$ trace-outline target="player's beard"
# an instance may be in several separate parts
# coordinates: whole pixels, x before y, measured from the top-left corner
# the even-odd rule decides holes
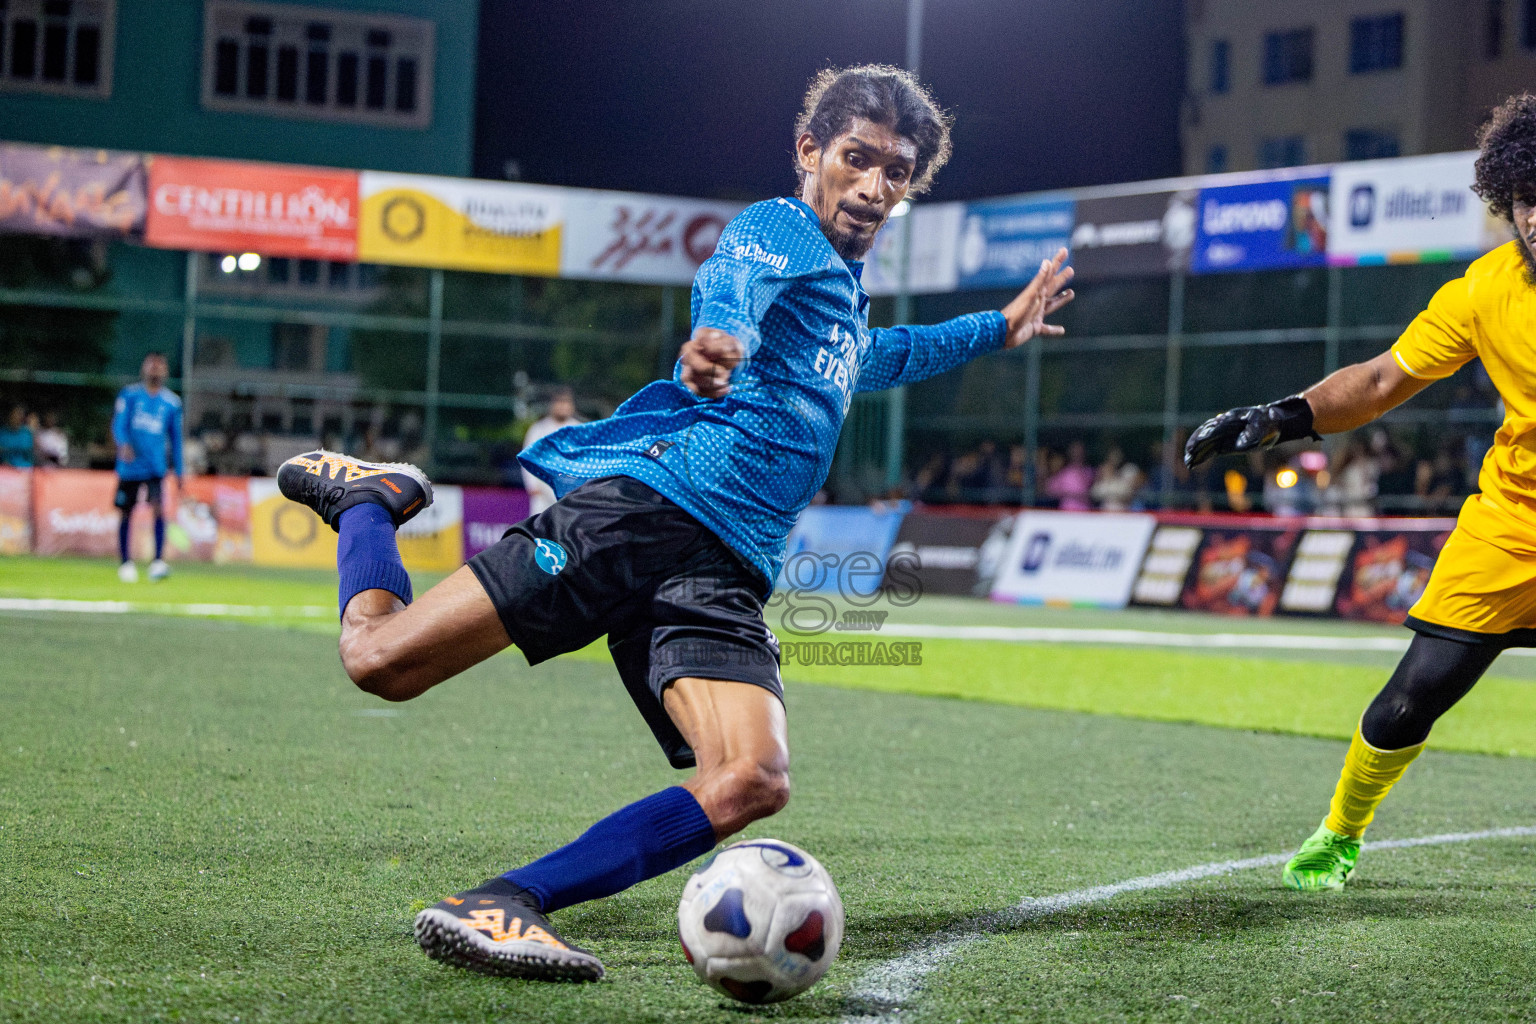
[[[862,260],[872,246],[879,227],[867,234],[845,231],[837,227],[835,220],[837,212],[844,204],[840,204],[833,208],[830,217],[820,219],[820,227],[830,243],[839,256],[848,261]],[[824,207],[825,193],[821,177],[818,176],[812,204],[818,211]],[[857,211],[862,215],[870,211],[861,209]]]
[[[1525,265],[1527,283],[1536,288],[1536,253],[1533,253],[1533,246],[1536,246],[1536,227],[1524,233],[1516,226],[1515,231],[1521,254]]]

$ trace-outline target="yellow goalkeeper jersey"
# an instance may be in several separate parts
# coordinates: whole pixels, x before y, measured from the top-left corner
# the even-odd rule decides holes
[[[1394,359],[1405,372],[1419,379],[1436,380],[1448,377],[1473,358],[1480,358],[1505,404],[1506,416],[1481,467],[1479,489],[1506,511],[1536,530],[1536,288],[1530,283],[1518,241],[1512,241],[1472,263],[1465,275],[1444,285],[1391,349]]]

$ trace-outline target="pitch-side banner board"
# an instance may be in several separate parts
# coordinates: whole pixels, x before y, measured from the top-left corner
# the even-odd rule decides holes
[[[1076,205],[1072,199],[1009,199],[966,204],[956,252],[958,287],[965,289],[1008,287],[1029,280],[1037,271],[1042,260],[1052,257],[1060,248],[1069,247],[1072,238]]]
[[[1199,195],[1197,230],[1191,266],[1194,273],[1280,269],[1323,265],[1327,258],[1329,178],[1309,177],[1296,180],[1278,180],[1203,189]]]
[[[274,478],[249,478],[250,531],[253,561],[260,565],[302,568],[332,568],[335,564],[338,535],[306,507],[285,499],[279,492]],[[460,487],[440,486],[433,488],[434,503],[402,527],[397,534],[400,553],[407,570],[451,571],[463,563],[463,501]]]
[[[911,234],[911,255],[907,269],[908,292],[919,294],[950,292],[957,288],[956,245],[965,206],[959,202],[915,206],[910,213],[910,229],[902,218],[891,219],[882,229],[865,260],[862,283],[870,295],[892,295],[900,290],[903,254],[909,229]]]
[[[1074,513],[1029,510],[1018,514],[991,593],[991,599],[1029,604],[1051,604],[1125,607],[1157,519],[1151,515],[1135,513]]]
[[[1478,255],[1511,238],[1503,225],[1489,217],[1485,206],[1472,191],[1476,151],[1336,165],[1332,174],[1329,261],[1337,266],[1446,261]]]
[[[526,184],[366,171],[361,176],[362,213],[359,230],[359,258],[366,262],[552,277],[560,275],[562,238],[571,190]]]
[[[802,511],[787,541],[786,560],[777,586],[783,591],[813,591],[836,590],[846,596],[867,597],[878,589],[884,575],[887,557],[907,509],[905,504],[884,511],[848,506],[811,506]]]
[[[150,159],[146,242],[155,247],[220,252],[252,251],[271,256],[351,261],[358,258],[358,171],[247,162],[156,156]]]
[[[32,546],[32,511],[31,484],[32,470],[7,467],[0,467],[0,556],[29,553]]]
[[[145,226],[146,195],[144,157],[140,154],[99,150],[0,143],[0,231],[66,237],[118,237],[141,234]]]
[[[1196,233],[1196,190],[1190,189],[1077,200],[1070,247],[1071,261],[1079,277],[1086,279],[1131,276],[1157,276],[1187,269]]]
[[[572,190],[566,204],[559,274],[567,278],[622,281],[669,285],[690,285],[700,264],[714,252],[724,226],[744,207],[741,203],[717,202],[632,193]]]
[[[911,512],[903,519],[887,558],[886,588],[908,586],[915,576],[919,594],[988,596],[1016,519],[1015,513],[980,513],[972,515],[949,512]],[[892,571],[903,558],[906,564]]]

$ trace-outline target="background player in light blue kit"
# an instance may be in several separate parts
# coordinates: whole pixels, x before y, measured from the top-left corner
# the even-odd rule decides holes
[[[136,582],[139,575],[128,550],[132,514],[141,492],[154,511],[154,558],[147,573],[152,581],[165,578],[170,570],[163,557],[165,532],[163,482],[169,468],[180,481],[183,471],[181,399],[165,386],[169,366],[163,353],[152,352],[143,359],[140,381],[123,388],[116,400],[111,430],[117,450],[116,471],[119,479],[114,504],[120,510],[119,539],[119,578],[125,582]]]
[[[690,780],[620,809],[560,850],[420,912],[417,940],[435,958],[482,972],[545,979],[597,979],[604,970],[595,957],[562,941],[545,915],[566,906],[609,895],[686,863],[752,822],[777,812],[789,800],[788,751],[777,643],[761,612],[783,561],[790,528],[825,480],[852,394],[925,379],[986,353],[1061,331],[1043,320],[1072,298],[1062,249],[1004,310],[969,315],[932,326],[870,330],[860,261],[898,202],[924,189],[949,154],[949,119],[909,73],[872,65],[821,74],[808,91],[793,145],[799,195],[755,204],[732,221],[693,284],[693,335],[684,345],[672,379],[644,387],[606,420],[563,428],[522,453],[523,465],[553,486],[559,502],[520,524],[413,605],[394,530],[431,501],[431,486],[415,467],[372,464],[320,450],[291,460],[278,471],[280,489],[338,530],[343,665],[359,687],[390,700],[407,700],[515,643],[533,664],[605,637],[622,680],[673,766],[698,768]]]

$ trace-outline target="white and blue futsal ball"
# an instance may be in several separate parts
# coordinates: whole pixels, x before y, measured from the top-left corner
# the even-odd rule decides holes
[[[724,994],[746,1003],[770,1003],[787,999],[806,990],[824,975],[838,954],[844,930],[844,910],[835,886],[825,868],[806,852],[784,841],[764,839],[734,843],[710,859],[687,883],[678,911],[679,933],[685,955],[700,980]]]

